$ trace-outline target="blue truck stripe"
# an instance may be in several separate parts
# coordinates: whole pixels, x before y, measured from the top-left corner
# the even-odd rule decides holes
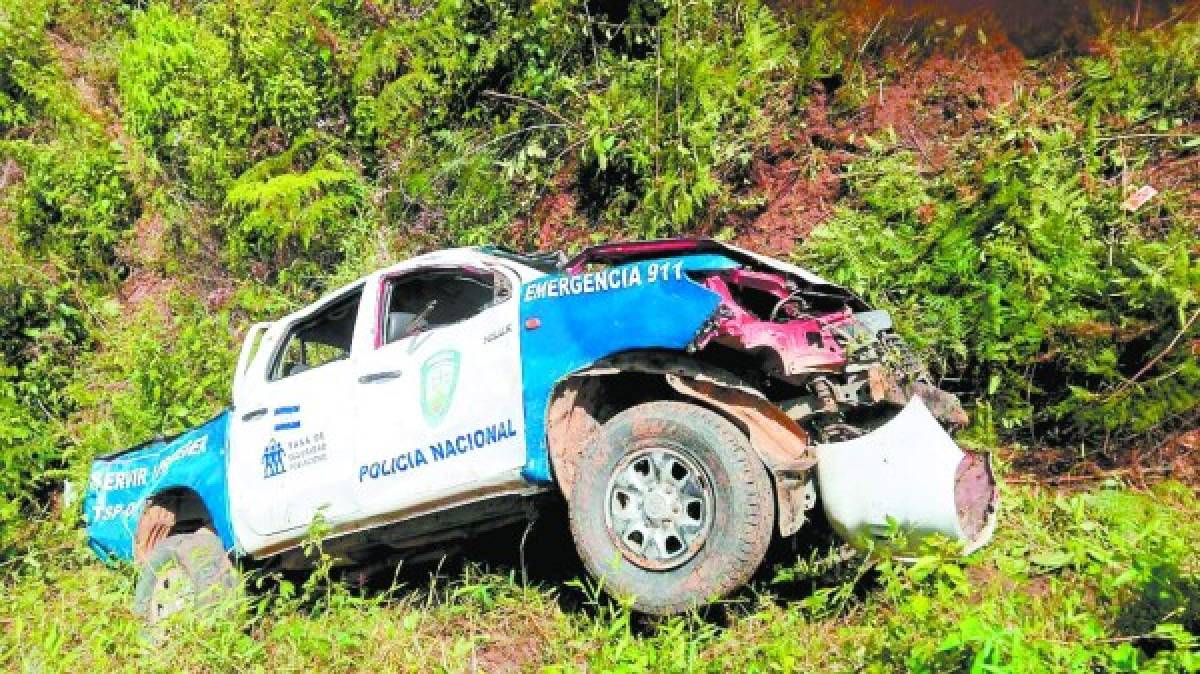
[[[577,276],[573,283],[570,276],[546,275],[525,284],[521,287],[520,325],[529,325],[530,318],[537,318],[539,329],[521,331],[521,347],[527,450],[523,476],[533,482],[548,483],[553,480],[546,441],[546,410],[555,385],[568,375],[612,354],[645,349],[684,350],[721,302],[718,296],[689,277],[686,272],[727,270],[739,266],[733,259],[719,255],[693,255],[651,260],[608,268],[623,280],[621,287],[600,292],[594,284],[585,286]],[[531,299],[530,285],[557,284],[568,292]],[[636,268],[640,282],[626,281]]]

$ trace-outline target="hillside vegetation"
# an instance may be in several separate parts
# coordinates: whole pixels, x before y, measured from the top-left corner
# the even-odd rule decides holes
[[[1038,17],[1033,3],[983,3],[830,2],[387,0],[0,0],[0,592],[0,666],[11,669],[474,669],[530,668],[564,662],[567,669],[1106,671],[1199,669],[1200,591],[1195,484],[1200,412],[1200,4],[1162,2],[1092,3]],[[128,609],[133,571],[104,569],[91,559],[78,530],[78,505],[62,502],[64,479],[80,485],[92,456],[199,423],[227,404],[234,353],[246,326],[305,305],[326,290],[408,255],[445,246],[497,243],[520,249],[575,249],[594,241],[683,235],[713,236],[802,263],[889,309],[945,387],[961,394],[974,421],[960,440],[1001,452],[1014,477],[998,542],[964,564],[947,555],[869,570],[820,546],[787,556],[723,614],[643,624],[590,589],[547,580],[524,583],[511,563],[486,561],[429,583],[409,578],[387,593],[353,593],[324,573],[250,592],[236,619],[182,625],[169,645],[147,643]],[[1068,494],[1016,483],[1098,477],[1089,491]]]

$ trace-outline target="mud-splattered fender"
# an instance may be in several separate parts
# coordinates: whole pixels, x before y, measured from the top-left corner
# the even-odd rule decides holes
[[[688,354],[672,351],[633,351],[603,359],[565,379],[555,390],[547,427],[550,457],[555,479],[564,494],[571,493],[584,447],[573,440],[585,438],[599,425],[594,414],[602,408],[607,385],[600,383],[614,375],[634,373],[660,375],[677,393],[725,416],[745,432],[774,482],[780,536],[793,535],[807,520],[806,512],[814,506],[816,495],[811,472],[816,460],[807,432],[761,393],[732,373],[694,359]]]
[[[191,490],[200,498],[207,510],[217,534],[227,550],[234,547],[233,533],[229,521],[226,463],[229,414],[228,409],[202,425],[173,438],[93,461],[83,506],[90,546],[104,562],[133,559],[135,537],[139,521],[150,498],[169,490],[181,488]]]
[[[700,254],[642,261],[573,274],[556,274],[541,277],[520,287],[521,351],[524,391],[524,410],[527,433],[527,461],[522,474],[526,479],[540,483],[552,482],[546,435],[546,413],[554,387],[560,380],[600,359],[625,351],[649,349],[685,350],[719,305],[722,298],[689,278],[688,272],[729,270],[740,265],[724,255]]]

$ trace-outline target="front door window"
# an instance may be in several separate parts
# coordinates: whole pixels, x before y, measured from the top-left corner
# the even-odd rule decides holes
[[[379,347],[355,361],[360,370],[357,405],[360,462],[357,489],[365,511],[372,513],[397,512],[435,494],[450,497],[459,491],[477,488],[485,482],[513,479],[525,461],[525,448],[516,301],[512,301],[512,282],[503,274],[494,270],[459,267],[415,270],[383,281]]]

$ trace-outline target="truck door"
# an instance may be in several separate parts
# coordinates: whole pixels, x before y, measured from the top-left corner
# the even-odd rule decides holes
[[[435,499],[451,501],[465,493],[487,494],[487,489],[518,484],[526,456],[514,279],[503,270],[462,266],[416,269],[381,279],[376,347],[358,358],[357,396],[359,464],[354,477],[364,514],[388,514]]]
[[[255,536],[239,536],[241,544],[251,552],[277,539],[299,537],[320,510],[331,524],[344,520],[357,509],[351,482],[354,465],[351,400],[353,375],[350,353],[362,290],[361,285],[267,331],[245,371],[236,375],[235,408],[232,419],[229,482],[231,509],[236,528]]]

